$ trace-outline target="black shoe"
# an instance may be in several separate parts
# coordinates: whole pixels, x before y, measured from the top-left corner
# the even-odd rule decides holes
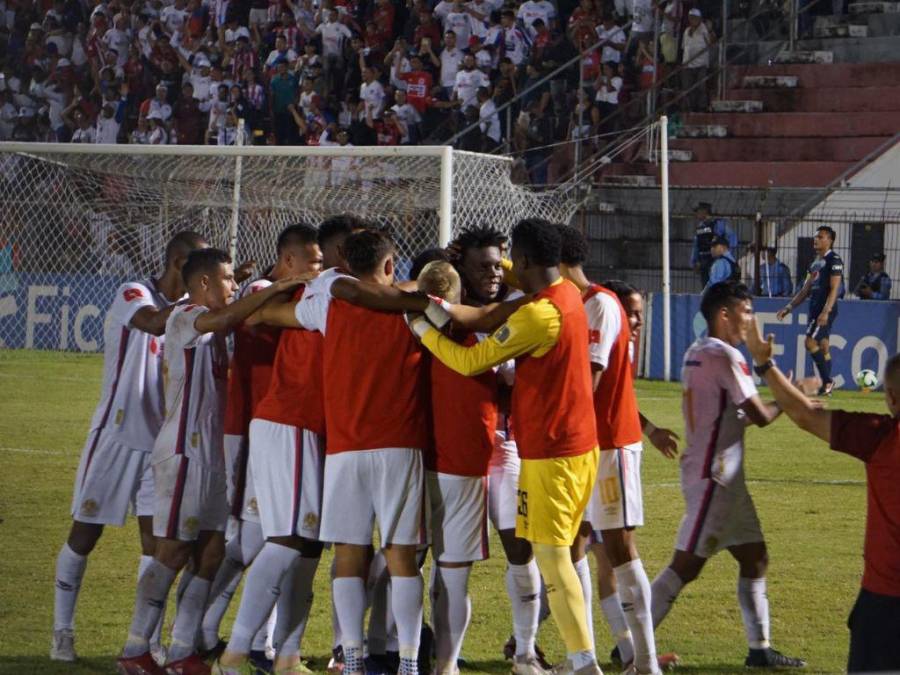
[[[831,396],[834,388],[834,381],[830,381],[825,384],[824,382],[818,391],[818,396],[824,396],[828,397]]]
[[[397,673],[400,668],[400,656],[398,651],[393,651],[387,650],[383,658],[387,668],[390,673]]]
[[[274,672],[274,666],[273,661],[267,658],[264,650],[252,650],[249,654],[249,662],[256,670],[256,675],[267,675]]]
[[[434,633],[432,628],[426,623],[421,627],[420,638],[420,644],[418,656],[418,668],[420,675],[429,675],[432,671],[432,658],[434,651]]]
[[[212,662],[218,659],[225,650],[228,642],[220,638],[215,646],[208,650],[198,649],[199,656],[205,661]]]
[[[620,651],[617,645],[610,653],[610,662],[614,664],[618,664],[619,666],[623,666]]]
[[[512,635],[503,646],[503,654],[505,660],[511,660],[514,658],[516,650],[516,639],[514,635]]]
[[[805,667],[806,663],[803,659],[788,657],[771,648],[763,649],[750,649],[745,662],[745,667],[768,668],[778,668],[782,667],[799,668]]]

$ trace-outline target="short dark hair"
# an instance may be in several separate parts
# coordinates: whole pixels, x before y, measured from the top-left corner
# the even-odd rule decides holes
[[[186,262],[182,269],[182,277],[185,285],[189,285],[193,278],[201,274],[207,274],[212,273],[217,266],[221,264],[231,264],[232,260],[228,252],[220,249],[212,248],[205,248],[203,249],[195,249],[188,254]]]
[[[531,263],[545,267],[555,267],[559,265],[562,245],[561,236],[557,227],[548,221],[540,218],[528,218],[520,221],[515,225],[512,232],[513,246],[522,249]]]
[[[379,263],[389,254],[393,253],[395,246],[393,241],[385,232],[366,229],[362,231],[356,232],[348,236],[343,245],[343,256],[346,261],[350,271],[355,275],[361,275],[370,274],[375,271]]]
[[[563,224],[559,224],[557,227],[561,237],[561,254],[560,259],[562,263],[571,266],[581,266],[587,261],[590,255],[590,245],[584,234],[578,229],[572,226]]]
[[[507,235],[498,229],[488,226],[476,226],[465,229],[456,240],[456,244],[459,251],[460,260],[464,259],[469,250],[491,247],[495,247],[502,248],[507,240]]]
[[[276,251],[280,255],[286,246],[297,245],[306,245],[316,243],[318,239],[318,233],[316,229],[306,224],[298,223],[287,226],[279,235],[276,246]]]
[[[206,243],[204,237],[200,234],[194,231],[180,231],[173,236],[167,243],[165,253],[165,263],[167,266],[175,259],[181,257],[186,257],[193,251],[201,247]]]
[[[622,280],[612,279],[612,280],[601,281],[601,285],[614,293],[622,304],[624,305],[627,299],[634,294],[640,294],[640,290],[634,286]]]
[[[413,259],[409,274],[409,280],[416,280],[424,267],[430,262],[439,261],[449,261],[449,256],[444,248],[430,248],[421,252]]]
[[[826,233],[830,238],[832,245],[835,241],[836,237],[836,233],[834,229],[829,226],[823,226],[816,227],[816,233],[821,232],[819,231]]]
[[[365,221],[358,217],[350,214],[342,214],[327,218],[319,225],[317,238],[319,245],[322,246],[337,236],[348,235],[356,230],[367,229],[368,225]]]
[[[717,311],[736,302],[752,299],[752,295],[746,285],[734,280],[728,280],[712,284],[704,293],[701,300],[701,313],[709,324]]]

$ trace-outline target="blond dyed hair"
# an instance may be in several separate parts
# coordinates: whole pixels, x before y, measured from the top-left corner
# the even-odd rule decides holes
[[[461,295],[461,281],[458,273],[450,263],[445,261],[432,261],[425,265],[417,279],[417,288],[425,293],[439,297],[452,303],[459,303]]]

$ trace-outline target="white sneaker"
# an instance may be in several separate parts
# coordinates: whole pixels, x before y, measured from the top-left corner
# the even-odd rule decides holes
[[[524,655],[520,656],[514,656],[513,663],[510,673],[514,675],[547,675],[548,671],[541,666],[536,656],[532,655]]]
[[[153,659],[158,665],[163,666],[167,661],[167,650],[165,646],[159,643],[150,645],[150,653]]]
[[[67,629],[54,631],[51,646],[50,655],[50,659],[55,661],[74,662],[77,658],[74,647],[74,634],[73,630]]]
[[[575,669],[571,659],[567,659],[553,668],[552,675],[603,675],[602,671],[596,661],[594,663]]]
[[[650,673],[643,673],[638,669],[634,663],[631,663],[623,672],[622,670],[622,675],[660,675],[661,673],[660,669],[655,670]]]

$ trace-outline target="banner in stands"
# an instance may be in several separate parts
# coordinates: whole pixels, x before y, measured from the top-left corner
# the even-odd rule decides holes
[[[121,281],[118,277],[91,275],[50,275],[7,272],[0,274],[0,348],[17,348],[63,350],[90,352],[100,351],[103,347],[103,324],[106,312]]]
[[[900,350],[900,303],[857,300],[839,300],[838,314],[831,332],[831,346],[834,378],[837,387],[855,388],[855,373],[864,368],[873,369],[881,382],[888,358]],[[764,334],[775,334],[775,357],[783,371],[793,370],[796,378],[815,375],[815,369],[803,346],[808,318],[805,302],[782,322],[776,318],[776,312],[786,304],[787,298],[755,298],[753,305]],[[700,312],[700,295],[672,295],[671,300],[671,330],[672,380],[679,380],[683,356],[692,342],[706,333],[706,324]],[[663,309],[662,294],[651,294],[648,304],[644,359],[641,372],[644,377],[663,380]],[[749,363],[749,354],[742,349]]]

